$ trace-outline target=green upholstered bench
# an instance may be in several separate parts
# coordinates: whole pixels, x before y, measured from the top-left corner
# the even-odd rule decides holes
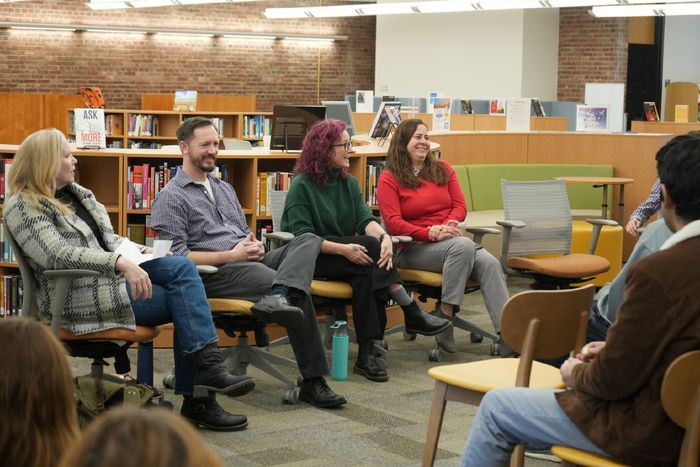
[[[501,179],[521,181],[544,180],[567,176],[587,176],[610,177],[614,176],[613,165],[571,164],[473,164],[453,166],[463,191],[468,208],[467,225],[471,227],[496,227],[496,221],[504,219],[501,191]],[[572,253],[587,253],[588,244],[591,234],[591,226],[583,220],[589,218],[599,218],[601,214],[602,193],[600,188],[587,185],[572,185],[567,186],[572,214],[574,221],[572,240]],[[601,286],[615,277],[621,268],[622,252],[622,227],[603,227],[596,253],[607,258],[611,263],[611,270],[597,277],[592,283]],[[491,235],[485,237],[484,246],[496,257],[500,256],[500,237]],[[612,205],[611,193],[608,200],[608,205]]]

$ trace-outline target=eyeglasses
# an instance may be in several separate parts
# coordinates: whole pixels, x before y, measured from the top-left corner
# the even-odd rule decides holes
[[[345,151],[350,151],[352,147],[352,142],[349,140],[343,143],[335,144],[332,146],[337,147],[344,147]]]

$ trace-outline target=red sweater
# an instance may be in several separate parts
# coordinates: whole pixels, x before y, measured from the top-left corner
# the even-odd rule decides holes
[[[467,208],[463,193],[454,171],[450,165],[444,161],[440,161],[448,171],[449,177],[447,185],[440,185],[420,179],[421,184],[416,190],[402,185],[388,170],[383,171],[378,182],[377,195],[381,215],[389,234],[411,236],[415,241],[431,242],[428,235],[428,226],[444,224],[449,220],[455,220],[461,222],[466,217]]]

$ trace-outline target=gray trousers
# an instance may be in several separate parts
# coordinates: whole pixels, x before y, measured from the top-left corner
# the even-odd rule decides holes
[[[207,296],[211,298],[233,298],[257,301],[267,294],[274,283],[290,287],[289,301],[304,311],[304,321],[296,325],[287,327],[287,332],[301,375],[306,379],[328,374],[328,365],[318,326],[314,307],[309,293],[314,271],[316,259],[320,251],[321,239],[309,232],[296,237],[282,247],[266,252],[261,262],[244,262],[228,263],[220,267],[217,273],[205,276],[203,280]]]
[[[483,248],[477,245],[468,237],[461,236],[434,243],[413,242],[398,250],[396,257],[396,265],[402,268],[419,269],[441,273],[443,277],[441,300],[445,303],[453,305],[461,306],[464,296],[465,285],[468,278],[478,281],[480,286],[487,310],[496,331],[500,331],[500,314],[509,295],[499,261]]]

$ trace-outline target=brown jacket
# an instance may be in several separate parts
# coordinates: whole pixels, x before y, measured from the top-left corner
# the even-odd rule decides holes
[[[576,365],[573,372],[575,390],[568,390],[558,394],[557,398],[564,411],[589,439],[606,452],[626,463],[646,466],[676,462],[684,432],[666,416],[660,401],[660,390],[665,371],[673,360],[683,353],[700,348],[700,236],[695,236],[639,261],[629,272],[626,284],[624,299],[615,322],[609,330],[606,346],[591,364]]]

